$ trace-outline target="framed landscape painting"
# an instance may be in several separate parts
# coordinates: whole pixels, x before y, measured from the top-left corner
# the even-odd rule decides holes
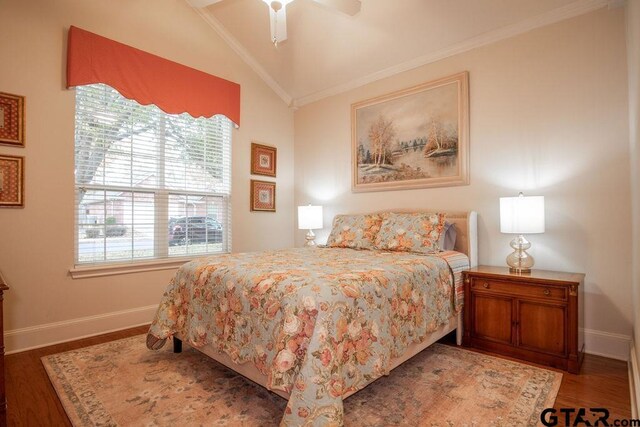
[[[352,190],[358,192],[464,185],[469,184],[469,94],[468,71],[457,74],[352,105],[352,153],[353,173]]]

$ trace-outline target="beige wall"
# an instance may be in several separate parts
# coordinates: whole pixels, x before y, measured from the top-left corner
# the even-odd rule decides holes
[[[74,25],[198,69],[240,83],[242,92],[242,127],[233,133],[233,250],[240,251],[292,246],[293,239],[293,114],[282,102],[183,0],[0,0],[0,91],[25,95],[27,100],[27,146],[23,149],[0,146],[0,153],[26,156],[26,205],[24,209],[0,209],[0,268],[12,287],[5,299],[5,326],[8,350],[65,339],[148,321],[173,271],[169,270],[80,280],[71,279],[68,272],[74,263],[74,91],[65,89],[65,48],[67,27]],[[278,146],[277,213],[249,213],[249,165],[250,143],[253,138]]]
[[[633,230],[633,297],[635,317],[634,322],[634,339],[636,352],[640,360],[640,313],[640,181],[640,57],[640,1],[627,1],[626,17],[629,88],[629,127],[630,131],[632,206]],[[636,382],[636,387],[640,386]]]
[[[399,208],[477,210],[479,214],[479,258],[481,264],[504,265],[512,236],[499,233],[498,198],[515,194],[521,190],[530,195],[544,195],[546,199],[546,234],[530,236],[537,268],[586,273],[586,328],[590,330],[587,339],[591,351],[626,357],[632,321],[631,278],[630,204],[627,84],[624,21],[624,9],[610,11],[604,9],[512,38],[403,73],[303,107],[295,113],[295,204],[318,203],[325,206],[325,229],[317,234],[321,241],[329,233],[332,216],[337,213]],[[464,70],[470,72],[471,185],[460,187],[352,194],[350,188],[351,173],[350,104]],[[304,231],[296,232],[296,244],[302,244]]]

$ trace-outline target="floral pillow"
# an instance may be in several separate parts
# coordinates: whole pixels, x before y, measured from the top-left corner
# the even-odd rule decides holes
[[[327,247],[334,247],[360,249],[374,249],[375,241],[376,236],[380,230],[383,219],[381,215],[377,214],[368,214],[366,215],[338,215],[334,218],[332,230],[327,242]]]
[[[439,213],[415,213],[411,214],[391,213],[386,214],[380,230],[377,236],[375,246],[378,249],[396,251],[404,251],[430,254],[438,252],[442,249],[440,246],[440,238],[445,229],[445,214]]]

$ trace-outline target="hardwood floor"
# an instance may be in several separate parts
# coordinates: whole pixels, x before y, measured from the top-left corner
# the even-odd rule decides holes
[[[7,397],[8,405],[7,420],[9,426],[49,427],[54,426],[71,426],[71,425],[41,362],[40,357],[120,339],[148,332],[148,326],[139,327],[65,343],[50,346],[6,356],[5,360]]]
[[[51,384],[40,360],[44,356],[145,333],[149,327],[143,326],[130,329],[6,356],[6,378],[8,409],[8,426],[71,426]],[[586,355],[580,375],[564,373],[561,387],[554,408],[582,408],[602,407],[610,410],[610,419],[627,419],[631,417],[627,363],[596,356]]]
[[[554,406],[555,409],[566,408],[607,408],[610,412],[609,420],[622,419],[631,419],[631,409],[627,363],[598,356],[585,355],[580,375],[564,374],[562,384]]]

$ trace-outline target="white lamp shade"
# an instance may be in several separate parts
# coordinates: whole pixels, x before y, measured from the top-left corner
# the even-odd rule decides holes
[[[545,229],[544,200],[544,196],[520,196],[516,197],[504,197],[500,198],[500,231],[503,233],[526,234],[544,233]]]
[[[298,206],[298,229],[305,229],[309,230],[316,229],[323,229],[323,210],[322,206],[315,206],[309,205],[307,206]]]

